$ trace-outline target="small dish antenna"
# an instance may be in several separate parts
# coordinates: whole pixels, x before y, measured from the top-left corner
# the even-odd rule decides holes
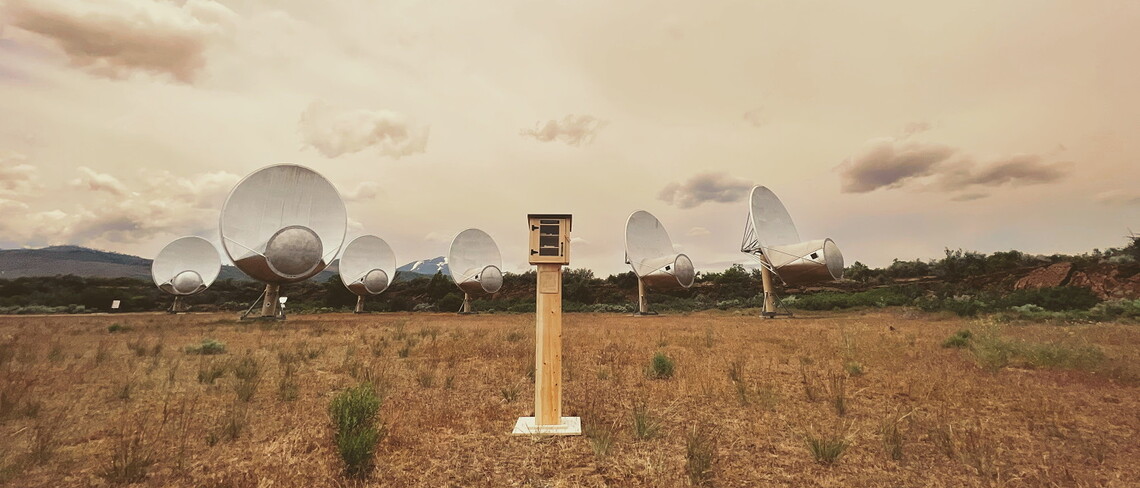
[[[651,287],[656,289],[687,288],[691,287],[695,279],[694,265],[686,254],[676,252],[665,228],[657,218],[648,212],[639,210],[632,213],[628,218],[625,231],[626,263],[630,265],[638,279],[638,315],[656,315],[648,310],[646,288]]]
[[[279,164],[260,169],[243,178],[229,194],[221,212],[220,227],[224,251],[239,269],[253,278],[266,283],[261,317],[281,318],[278,297],[281,284],[298,282],[316,275],[325,269],[342,247],[347,226],[347,212],[339,193],[329,181],[311,169],[293,164]]]
[[[461,314],[471,313],[471,294],[476,293],[494,294],[502,287],[501,256],[498,246],[488,234],[480,229],[466,229],[455,237],[450,248],[447,262],[451,278],[464,293],[464,299]]]
[[[396,259],[391,247],[382,239],[372,234],[358,237],[347,244],[339,260],[339,272],[341,280],[348,289],[358,296],[355,313],[364,313],[364,300],[366,296],[379,294],[386,290],[396,275]]]
[[[174,301],[168,312],[172,313],[185,312],[188,308],[184,302],[184,297],[202,292],[212,284],[220,273],[221,261],[217,248],[207,240],[193,235],[176,239],[165,246],[152,262],[151,269],[152,279],[159,289],[174,296]]]
[[[760,259],[765,299],[763,316],[770,318],[776,316],[776,297],[772,288],[771,275],[775,275],[786,285],[800,285],[841,279],[843,274],[843,257],[836,244],[829,238],[806,241],[801,240],[789,213],[776,195],[765,186],[756,186],[751,190],[749,212],[740,251]]]

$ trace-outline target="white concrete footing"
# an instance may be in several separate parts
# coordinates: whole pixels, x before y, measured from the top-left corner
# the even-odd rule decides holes
[[[582,435],[581,421],[580,417],[561,417],[561,423],[557,425],[536,425],[535,417],[520,417],[517,421],[513,430],[512,435]]]

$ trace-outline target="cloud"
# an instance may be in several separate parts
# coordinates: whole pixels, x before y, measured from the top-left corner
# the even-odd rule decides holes
[[[0,198],[0,211],[11,212],[21,211],[25,211],[29,209],[28,205],[22,202],[8,199]]]
[[[351,202],[360,201],[365,201],[375,199],[380,193],[380,184],[372,181],[365,181],[358,184],[354,190],[342,193],[342,195],[345,201]]]
[[[950,192],[963,190],[976,186],[1020,186],[1055,182],[1067,175],[1071,162],[1046,163],[1041,155],[1018,154],[980,164],[960,150],[943,144],[887,137],[869,140],[861,150],[838,166],[842,193],[867,193],[881,188],[892,189],[914,184],[919,181],[928,182],[927,189]]]
[[[0,154],[0,195],[13,196],[27,196],[40,188],[36,166],[25,163],[26,157],[21,154],[9,152]]]
[[[868,141],[860,152],[846,160],[841,166],[841,190],[845,193],[865,193],[880,188],[891,188],[900,186],[909,179],[931,175],[937,165],[947,160],[957,152],[954,148],[940,144],[899,140],[894,138],[879,138]]]
[[[760,127],[764,125],[769,121],[762,107],[760,107],[748,111],[743,114],[743,119],[753,126],[756,127]]]
[[[970,201],[981,199],[988,197],[989,195],[988,193],[980,192],[971,192],[957,195],[951,198],[952,201],[957,201],[961,202]]]
[[[696,207],[707,202],[728,203],[741,201],[745,198],[753,185],[745,180],[729,176],[725,173],[715,173],[711,172],[699,174],[682,183],[671,183],[665,186],[658,195],[658,199],[684,209]]]
[[[703,227],[694,227],[690,229],[686,232],[686,235],[691,236],[703,236],[711,234],[709,230]]]
[[[121,243],[138,242],[160,234],[183,234],[198,229],[216,228],[219,209],[227,193],[239,179],[237,175],[221,171],[184,175],[177,175],[166,171],[142,173],[142,182],[134,190],[113,176],[97,172],[82,166],[78,171],[83,175],[67,184],[71,187],[88,188],[93,192],[80,207],[73,211],[58,209],[27,214],[0,222],[0,231],[4,232],[6,238],[23,241],[29,244],[88,243],[101,240]],[[0,202],[0,208],[13,205]]]
[[[577,115],[571,114],[564,117],[561,121],[555,120],[549,120],[544,123],[537,123],[533,129],[522,129],[519,134],[525,137],[532,137],[539,141],[545,142],[560,141],[570,145],[577,146],[591,143],[599,130],[607,123],[590,115]]]
[[[213,40],[227,33],[237,15],[219,3],[209,0],[191,0],[180,6],[171,2],[147,0],[108,0],[86,1],[56,0],[9,0],[2,9],[9,24],[50,40],[67,55],[72,65],[92,74],[117,79],[138,72],[168,75],[181,83],[192,83],[206,63],[205,52]]]
[[[320,102],[313,102],[301,115],[299,127],[304,143],[316,149],[329,159],[359,152],[373,146],[383,155],[396,159],[425,151],[430,127],[418,125],[405,115],[390,110],[342,109]]]
[[[71,186],[78,188],[86,188],[92,191],[102,191],[110,193],[117,196],[124,196],[129,192],[123,183],[115,177],[111,175],[97,172],[87,167],[80,167],[76,170],[82,175],[70,181]]]
[[[450,243],[454,236],[443,233],[442,232],[432,231],[425,235],[424,238],[425,241],[441,243]]]
[[[947,174],[943,181],[943,185],[951,189],[955,189],[972,185],[997,186],[1008,183],[1016,185],[1022,185],[1048,183],[1058,181],[1066,174],[1069,163],[1061,163],[1045,164],[1039,155],[1019,154],[991,163],[975,172],[970,172],[971,165],[964,171],[957,171]]]
[[[916,134],[922,133],[932,129],[932,125],[926,121],[912,121],[903,126],[901,138],[904,139]]]
[[[1094,200],[1104,205],[1119,206],[1123,206],[1140,205],[1140,192],[1133,190],[1111,190],[1099,193],[1094,196]]]

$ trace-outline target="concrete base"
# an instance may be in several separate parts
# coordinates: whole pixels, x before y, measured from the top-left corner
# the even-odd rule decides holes
[[[631,315],[634,317],[652,317],[660,315],[656,312],[646,312],[642,313],[640,312],[636,312]]]
[[[561,423],[557,425],[544,425],[540,426],[535,424],[535,417],[520,417],[516,423],[511,435],[582,435],[581,421],[580,417],[561,417]]]

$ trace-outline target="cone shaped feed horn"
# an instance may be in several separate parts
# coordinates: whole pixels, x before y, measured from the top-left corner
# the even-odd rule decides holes
[[[497,245],[489,235],[478,229],[467,229],[456,236],[450,247],[447,264],[453,281],[466,294],[485,293],[494,294],[502,287],[501,255]]]
[[[636,275],[648,286],[659,289],[678,288],[689,288],[693,284],[695,277],[694,267],[688,256],[676,252],[665,228],[658,219],[648,212],[639,210],[631,214],[627,220],[625,236],[626,254],[627,260]]]
[[[151,270],[152,278],[159,289],[169,294],[177,296],[186,296],[198,293],[209,287],[219,275],[221,263],[220,256],[213,244],[201,237],[189,236],[176,239],[164,247],[152,262]]]
[[[843,274],[843,257],[836,244],[830,239],[820,239],[802,242],[790,215],[778,197],[770,190],[763,186],[755,186],[750,193],[749,214],[740,251],[759,257],[763,266],[777,276],[787,285],[798,285],[840,279]]]
[[[394,253],[389,245],[382,239],[373,235],[367,235],[356,238],[347,244],[339,260],[339,271],[340,277],[345,286],[356,295],[361,296],[380,294],[388,288],[395,276],[396,262]]]
[[[323,271],[340,250],[344,240],[347,224],[346,208],[337,190],[326,178],[309,169],[295,164],[280,164],[261,169],[245,177],[231,192],[222,209],[220,221],[223,249],[237,267],[252,278],[271,284],[293,283],[307,279]]]

